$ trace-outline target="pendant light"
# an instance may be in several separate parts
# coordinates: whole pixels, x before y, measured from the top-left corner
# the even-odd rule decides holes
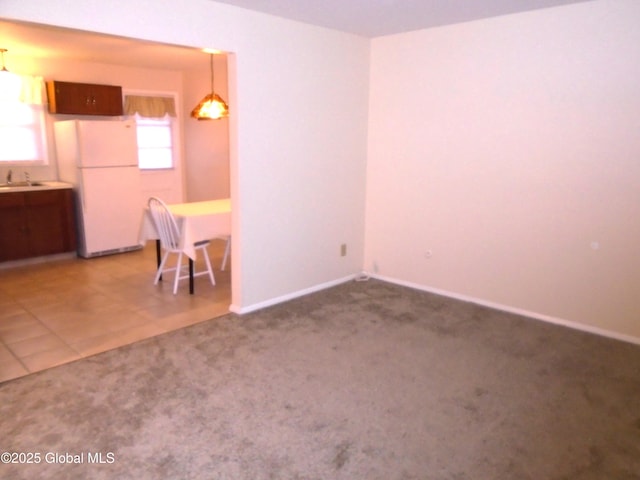
[[[229,107],[221,97],[214,92],[214,75],[213,58],[214,54],[210,53],[211,92],[205,96],[195,108],[191,111],[191,117],[202,120],[220,119],[229,115]]]
[[[0,71],[0,100],[7,101],[18,102],[20,97],[21,87],[21,80],[19,76],[7,70],[5,64],[4,55],[8,50],[4,48],[0,48],[0,53],[2,61],[2,68]]]

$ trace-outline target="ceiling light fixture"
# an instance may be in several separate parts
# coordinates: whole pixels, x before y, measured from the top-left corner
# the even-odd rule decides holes
[[[202,120],[220,119],[229,115],[229,107],[221,97],[214,92],[214,74],[213,59],[214,53],[210,53],[211,92],[205,96],[195,108],[191,111],[191,117]]]
[[[5,101],[12,101],[16,102],[20,99],[21,85],[21,80],[19,76],[11,72],[6,69],[4,55],[8,50],[4,48],[0,48],[0,52],[2,61],[2,68],[0,71],[0,100]]]

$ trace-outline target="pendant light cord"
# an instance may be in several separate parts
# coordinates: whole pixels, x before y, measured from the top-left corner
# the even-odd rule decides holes
[[[214,76],[213,59],[214,55],[212,54],[210,54],[210,63],[211,83],[211,92],[213,95],[214,91]]]

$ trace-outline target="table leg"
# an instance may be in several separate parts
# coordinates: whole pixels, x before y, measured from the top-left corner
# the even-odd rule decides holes
[[[190,257],[189,260],[189,290],[190,294],[194,294],[194,265],[193,261]]]
[[[157,268],[159,268],[160,267],[162,254],[161,253],[161,241],[158,239],[156,239],[156,250]],[[159,278],[160,281],[162,281],[162,274]]]

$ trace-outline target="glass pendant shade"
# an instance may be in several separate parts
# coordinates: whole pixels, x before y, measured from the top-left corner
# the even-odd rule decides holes
[[[229,115],[229,108],[225,101],[218,95],[214,91],[213,59],[213,54],[210,54],[211,86],[211,93],[207,94],[191,112],[191,117],[192,117],[198,120],[205,120],[218,119],[226,117]]]
[[[220,119],[229,115],[229,110],[228,106],[220,96],[212,92],[204,97],[196,107],[191,111],[191,116],[199,120]]]

